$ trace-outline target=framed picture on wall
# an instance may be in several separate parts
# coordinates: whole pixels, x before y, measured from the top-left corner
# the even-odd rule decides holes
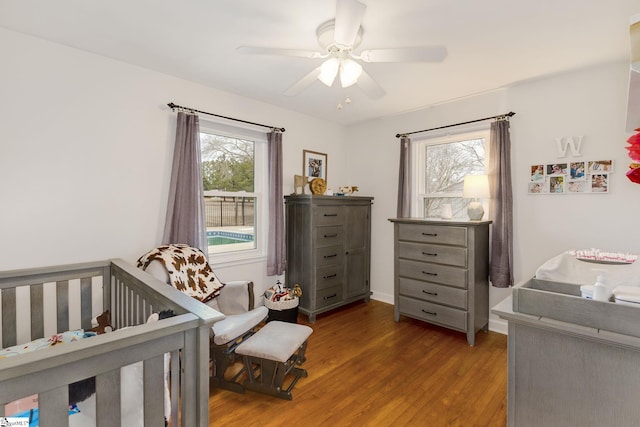
[[[552,194],[560,194],[564,193],[564,176],[553,176],[549,178],[549,192]]]
[[[549,176],[558,176],[567,174],[567,163],[556,163],[552,164],[547,164],[546,167],[546,174]]]
[[[540,182],[544,181],[545,177],[544,166],[543,164],[539,164],[535,165],[531,165],[530,169],[531,171],[531,176],[530,180],[533,182]]]
[[[609,173],[602,173],[600,174],[595,174],[591,175],[591,193],[609,193]]]
[[[593,174],[613,172],[613,160],[599,160],[595,161],[588,161],[588,172]]]
[[[584,161],[581,161],[577,162],[571,162],[570,165],[570,179],[573,180],[585,180],[586,176],[586,168],[585,163]]]
[[[570,193],[574,194],[579,193],[584,193],[588,191],[587,182],[584,178],[579,178],[574,180],[567,180],[565,186],[566,193]]]
[[[303,150],[303,175],[312,178],[321,178],[327,181],[327,153],[321,153],[308,150]]]

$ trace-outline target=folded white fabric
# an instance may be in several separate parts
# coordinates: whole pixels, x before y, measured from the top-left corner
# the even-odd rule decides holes
[[[632,286],[617,286],[613,291],[614,296],[616,303],[621,303],[635,306],[640,307],[640,287]]]

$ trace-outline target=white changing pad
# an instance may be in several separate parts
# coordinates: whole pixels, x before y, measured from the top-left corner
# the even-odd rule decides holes
[[[566,252],[550,259],[540,266],[536,271],[535,277],[539,279],[584,285],[593,285],[596,281],[598,274],[604,271],[606,283],[611,288],[621,285],[636,286],[640,286],[640,260],[630,264],[604,264],[588,262],[579,260],[572,253]]]

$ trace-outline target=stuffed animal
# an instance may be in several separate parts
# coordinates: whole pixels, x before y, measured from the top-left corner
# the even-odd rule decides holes
[[[109,310],[107,310],[101,314],[94,319],[92,319],[92,328],[89,330],[98,334],[109,333],[107,332],[112,332],[113,328],[110,324],[110,314]]]
[[[292,292],[293,294],[294,295],[299,298],[302,296],[302,291],[300,285],[296,284],[295,284]]]

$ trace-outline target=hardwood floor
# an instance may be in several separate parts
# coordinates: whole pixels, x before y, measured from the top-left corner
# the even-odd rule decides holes
[[[212,390],[210,398],[210,424],[220,426],[431,426],[506,426],[507,340],[503,334],[478,332],[475,347],[468,346],[465,334],[434,326],[404,317],[397,324],[393,318],[393,306],[377,301],[356,303],[317,317],[316,322],[310,325],[314,330],[308,341],[307,360],[303,366],[308,372],[308,377],[300,379],[292,391],[293,402],[249,391],[239,394],[223,390]],[[306,316],[300,315],[299,323],[308,325]]]

